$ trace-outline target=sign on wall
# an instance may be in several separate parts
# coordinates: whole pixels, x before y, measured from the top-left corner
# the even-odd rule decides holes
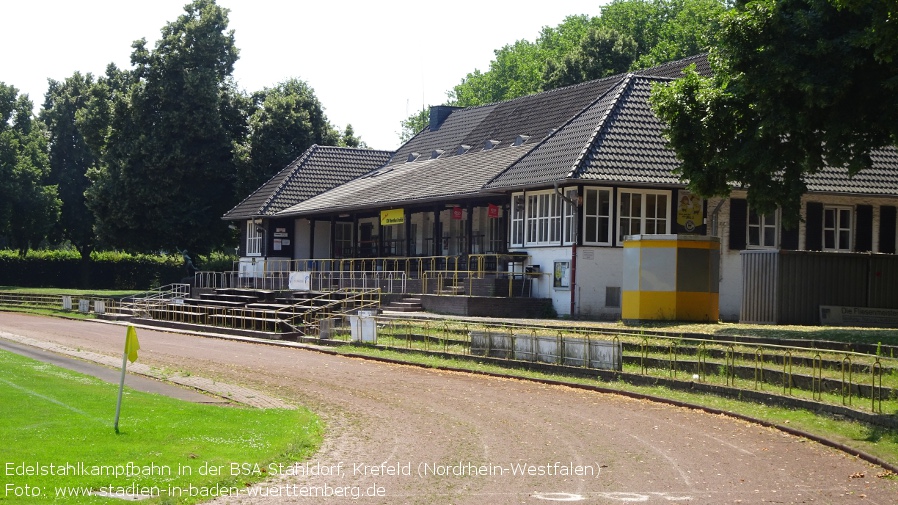
[[[380,214],[381,216],[381,226],[386,226],[404,224],[405,222],[405,216],[404,209],[400,208],[401,209],[396,209],[382,210]]]
[[[702,198],[697,195],[685,190],[678,191],[677,210],[676,214],[678,229],[683,230],[688,233],[703,233],[699,229],[703,224],[703,211],[704,203]]]
[[[570,288],[570,271],[571,261],[554,261],[553,286],[555,288]]]
[[[499,206],[493,204],[489,204],[488,207],[488,218],[499,218]]]

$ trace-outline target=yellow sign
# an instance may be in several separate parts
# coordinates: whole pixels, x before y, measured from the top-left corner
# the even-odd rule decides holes
[[[404,209],[398,209],[382,210],[380,215],[381,217],[381,226],[386,226],[404,224],[405,222],[405,218]]]
[[[677,223],[685,228],[687,231],[692,232],[698,226],[702,225],[703,209],[703,203],[701,198],[697,195],[687,192],[681,191],[679,194],[680,198],[677,209]]]

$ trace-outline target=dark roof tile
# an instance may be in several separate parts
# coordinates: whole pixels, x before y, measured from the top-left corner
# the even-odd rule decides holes
[[[224,219],[245,219],[262,216],[271,216],[286,208],[362,175],[384,165],[390,158],[391,152],[383,151],[313,145],[301,155],[225,215]]]

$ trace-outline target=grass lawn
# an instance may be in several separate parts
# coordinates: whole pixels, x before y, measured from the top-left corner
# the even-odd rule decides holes
[[[4,292],[51,295],[84,295],[114,298],[127,296],[148,291],[146,290],[105,290],[48,288],[23,287],[11,286],[0,286],[0,292]]]
[[[1,503],[59,503],[94,504],[121,503],[120,499],[95,496],[72,496],[98,490],[155,495],[141,504],[195,503],[220,494],[246,493],[246,485],[267,477],[270,463],[292,463],[306,458],[319,447],[323,433],[317,417],[307,410],[261,409],[196,404],[125,389],[118,435],[113,430],[118,385],[0,350],[0,427],[2,478]]]

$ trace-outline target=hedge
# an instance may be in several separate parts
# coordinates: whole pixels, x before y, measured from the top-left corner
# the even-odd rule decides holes
[[[0,285],[27,287],[42,287],[141,290],[181,281],[188,275],[181,255],[149,255],[118,252],[92,252],[89,266],[90,286],[81,286],[82,269],[80,253],[73,250],[48,250],[30,251],[23,257],[13,250],[0,250]],[[203,270],[231,270],[233,259],[220,253],[193,260]]]

